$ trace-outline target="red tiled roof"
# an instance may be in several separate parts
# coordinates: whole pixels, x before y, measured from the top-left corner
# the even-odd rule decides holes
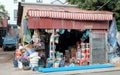
[[[57,10],[49,10],[51,9],[46,10],[42,9],[41,10],[37,10],[29,9],[28,12],[28,16],[33,17],[44,17],[51,18],[66,19],[81,20],[112,20],[113,18],[113,13],[112,12],[102,11],[91,11],[81,10],[77,8],[72,9],[71,7],[71,11],[69,7],[68,9],[66,8],[63,9],[59,9],[61,10],[55,9]]]

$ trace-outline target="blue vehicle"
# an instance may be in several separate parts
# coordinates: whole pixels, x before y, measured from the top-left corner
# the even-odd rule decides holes
[[[6,50],[12,49],[10,50],[15,50],[17,48],[18,44],[18,38],[16,36],[10,35],[5,35],[7,36],[3,37],[3,48],[4,52]]]

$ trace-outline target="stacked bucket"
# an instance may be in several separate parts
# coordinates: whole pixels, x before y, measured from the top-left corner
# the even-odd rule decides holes
[[[90,58],[90,52],[89,43],[86,43],[86,57],[85,55],[86,64],[89,65],[89,64],[90,60],[89,62]]]
[[[79,65],[82,65],[80,66],[85,65],[89,65],[89,55],[90,57],[89,52],[90,52],[89,43],[84,43],[82,42],[80,46],[81,46],[81,59],[79,61]]]

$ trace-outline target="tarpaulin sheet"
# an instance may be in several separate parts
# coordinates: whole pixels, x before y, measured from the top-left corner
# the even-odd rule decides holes
[[[71,67],[67,67],[53,68],[39,68],[39,72],[45,72],[43,73],[50,72],[55,72],[64,71],[68,71],[79,70],[83,70],[92,69],[105,68],[110,68],[115,66],[112,64],[96,64],[98,65],[94,65],[84,66],[77,66]]]

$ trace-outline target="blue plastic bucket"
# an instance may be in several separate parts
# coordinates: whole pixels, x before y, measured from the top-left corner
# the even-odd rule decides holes
[[[19,61],[15,60],[13,62],[14,67],[17,68],[18,66],[18,62]]]

